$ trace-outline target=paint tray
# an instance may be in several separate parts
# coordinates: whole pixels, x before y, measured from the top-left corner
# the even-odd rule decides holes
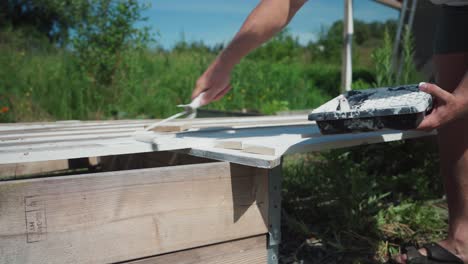
[[[413,129],[417,127],[424,117],[432,108],[432,96],[419,90],[418,85],[405,85],[401,86],[349,91],[331,100],[313,111],[308,118],[309,120],[316,121],[322,134],[335,134],[374,131],[386,128],[391,129],[404,130]]]

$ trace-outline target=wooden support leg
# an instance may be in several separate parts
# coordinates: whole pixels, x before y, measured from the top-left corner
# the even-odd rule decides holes
[[[279,264],[279,245],[281,241],[281,193],[282,171],[282,164],[268,171],[268,181],[269,207],[268,211],[269,219],[269,224],[268,249],[268,264]]]

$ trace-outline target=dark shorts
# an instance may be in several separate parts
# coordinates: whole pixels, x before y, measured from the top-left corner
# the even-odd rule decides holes
[[[438,19],[434,46],[434,54],[446,54],[453,53],[468,52],[468,6],[452,6],[442,5]]]

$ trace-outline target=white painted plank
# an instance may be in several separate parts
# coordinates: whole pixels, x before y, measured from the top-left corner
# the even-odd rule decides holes
[[[55,136],[60,136],[75,135],[86,134],[109,133],[120,132],[125,131],[129,132],[136,131],[142,131],[145,127],[142,125],[135,126],[131,125],[132,126],[126,126],[122,127],[118,126],[110,127],[95,127],[87,128],[89,127],[84,127],[80,129],[75,128],[72,130],[65,130],[55,129],[47,131],[25,130],[20,133],[6,133],[0,134],[0,141],[11,140],[25,138],[35,138]]]
[[[0,131],[7,130],[37,129],[48,128],[67,128],[71,127],[94,126],[119,125],[132,124],[150,124],[154,122],[160,121],[160,119],[143,119],[141,120],[114,120],[92,121],[81,121],[77,120],[49,122],[40,122],[18,123],[4,123],[0,124]],[[231,123],[259,122],[272,121],[272,122],[290,120],[307,120],[307,115],[301,115],[279,116],[268,116],[246,117],[225,117],[209,118],[181,119],[177,119],[169,123],[172,124],[180,124],[184,123],[201,124]]]
[[[238,120],[263,120],[272,119],[272,117],[253,118],[227,119],[236,127],[231,129],[200,129],[174,134],[140,133],[109,133],[109,139],[99,134],[93,135],[88,134],[67,136],[57,135],[47,137],[42,141],[37,138],[32,138],[28,141],[18,142],[8,145],[0,145],[0,164],[65,159],[98,156],[125,154],[155,151],[189,149],[190,154],[197,156],[266,168],[270,168],[279,165],[280,155],[358,145],[385,142],[428,135],[428,133],[413,131],[380,131],[367,133],[324,136],[320,134],[314,121],[299,125],[281,124],[277,126],[259,127],[257,123],[240,124]],[[213,120],[201,120],[201,125],[213,125]],[[280,123],[289,119],[289,115],[284,117],[275,117]],[[307,134],[310,138],[304,138]],[[52,131],[46,133],[57,133]],[[233,149],[223,149],[228,147]]]
[[[17,133],[33,131],[39,132],[43,131],[47,131],[72,130],[79,130],[83,128],[103,128],[120,127],[137,126],[146,125],[157,120],[142,120],[140,121],[132,121],[120,122],[116,121],[102,122],[76,122],[68,124],[58,123],[53,122],[49,123],[20,123],[0,124],[0,134],[13,133]]]
[[[54,147],[42,149],[38,149],[34,151],[20,151],[16,152],[10,151],[0,151],[0,164],[41,161],[67,159],[80,158],[98,156],[102,156],[127,154],[151,152],[155,151],[154,145],[136,141],[132,139],[123,139],[121,140],[105,141],[99,144],[96,143],[92,144],[84,144],[80,146],[70,147],[65,146],[59,147]]]
[[[236,150],[225,149],[210,147],[198,147],[192,149],[184,150],[180,151],[180,152],[199,157],[228,162],[254,167],[261,168],[273,168],[281,164],[281,156],[260,155],[258,154],[248,153]]]
[[[40,149],[48,148],[73,147],[79,147],[93,143],[100,143],[107,140],[122,139],[127,139],[132,135],[129,133],[114,133],[116,134],[96,135],[86,135],[63,137],[58,137],[53,140],[47,140],[37,139],[14,142],[0,143],[0,152],[13,151],[27,151],[25,150],[34,151]]]
[[[252,153],[267,155],[282,156],[280,155],[308,152],[318,151],[348,147],[359,145],[363,145],[395,141],[432,135],[436,132],[429,133],[420,131],[409,130],[411,131],[385,130],[382,131],[351,134],[325,135],[316,135],[308,138],[288,137],[284,137],[280,138],[276,137],[272,137],[265,140],[263,142],[247,140],[247,142],[243,142],[243,147],[242,151]]]

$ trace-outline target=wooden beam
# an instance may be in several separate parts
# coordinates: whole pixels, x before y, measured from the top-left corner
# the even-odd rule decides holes
[[[258,264],[263,264],[267,263],[266,236],[264,235],[238,240],[219,244],[218,244],[192,249],[167,254],[124,263],[129,264],[165,264],[169,263],[182,264],[230,264],[235,263]]]
[[[54,161],[31,162],[27,163],[4,164],[0,164],[0,180],[19,177],[27,175],[33,175],[65,170],[69,169],[69,165],[68,160],[56,160]]]
[[[219,162],[202,164],[124,171],[0,182],[0,263],[106,263],[124,261],[263,234],[267,233],[267,175],[265,170]]]

